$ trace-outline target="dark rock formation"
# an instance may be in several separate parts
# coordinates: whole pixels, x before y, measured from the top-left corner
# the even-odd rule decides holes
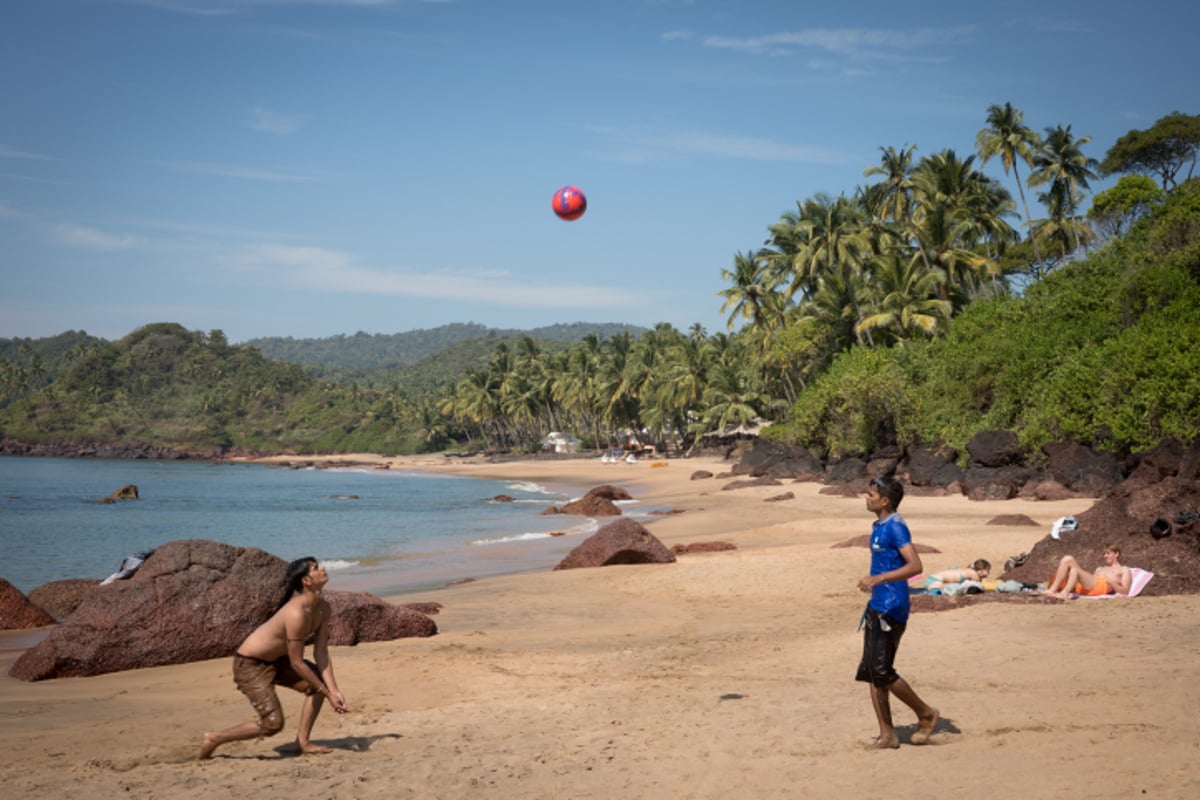
[[[602,527],[594,534],[570,552],[554,569],[559,570],[625,564],[658,563],[672,563],[676,561],[675,555],[645,528],[635,521],[628,519],[619,519]]]
[[[844,483],[863,480],[868,477],[867,466],[866,462],[861,459],[853,457],[848,457],[837,461],[831,462],[826,466],[825,475],[827,481],[833,483]]]
[[[86,676],[137,668],[189,662],[230,655],[247,634],[273,614],[284,598],[287,562],[259,549],[236,547],[205,540],[186,540],[167,543],[156,550],[130,579],[85,590],[79,607],[44,640],[19,657],[8,674],[22,680]],[[406,620],[411,610],[403,609],[404,625],[381,611],[357,611],[347,623],[350,637],[360,641],[385,629],[424,630],[420,622]]]
[[[343,592],[328,590],[322,595],[331,605],[331,617],[329,625],[329,644],[335,646],[350,646],[365,642],[387,641],[409,637],[428,637],[437,634],[437,626],[427,615],[409,607],[393,605],[371,594],[363,592]]]
[[[1022,564],[1002,574],[1000,579],[1034,583],[1049,581],[1063,555],[1072,555],[1089,570],[1103,564],[1102,553],[1109,544],[1119,546],[1123,565],[1149,570],[1155,574],[1142,595],[1200,594],[1200,481],[1170,477],[1159,480],[1149,481],[1129,478],[1086,511],[1076,515],[1078,530],[1062,533],[1059,541],[1048,535],[1035,544]],[[1151,528],[1159,518],[1172,522],[1172,534],[1155,538]]]
[[[967,446],[969,457],[968,466],[985,467],[1001,467],[1020,463],[1023,458],[1017,435],[1010,431],[981,431],[973,436]]]
[[[789,500],[796,498],[794,492],[789,491],[778,495],[775,495],[765,498],[763,502],[777,502]]]
[[[1073,442],[1049,443],[1041,448],[1048,458],[1048,469],[1053,479],[1070,489],[1091,496],[1101,496],[1123,480],[1122,467],[1114,457]]]
[[[780,479],[793,479],[816,480],[823,474],[824,468],[820,461],[805,448],[797,445],[788,445],[759,438],[754,441],[745,452],[739,465],[733,469],[735,474],[744,474],[753,477],[764,477]]]
[[[24,594],[5,579],[0,578],[0,630],[13,630],[38,627],[52,624],[56,621],[48,612],[31,602]]]
[[[1017,465],[1007,465],[996,467],[968,467],[964,476],[963,483],[967,496],[973,500],[1004,500],[1016,497],[1025,484],[1036,477],[1034,471],[1026,467]]]
[[[691,476],[691,480],[696,480],[712,478],[713,477],[713,473],[707,470],[695,470]]]
[[[614,501],[632,499],[626,490],[609,485],[602,485],[592,489],[583,497],[578,500],[569,502],[561,507],[544,513],[557,513],[579,515],[591,517],[618,516],[622,513]]]
[[[945,466],[954,464],[957,454],[952,448],[915,448],[908,454],[907,467],[907,473],[908,483],[915,486],[927,486],[940,483],[936,478],[938,471]]]
[[[259,549],[234,547],[206,540],[183,540],[160,546],[131,579],[86,591],[78,609],[37,646],[25,652],[14,664],[9,675],[24,680],[84,676],[151,666],[180,663],[228,655],[253,628],[271,615],[283,599],[286,562]]]
[[[514,497],[504,494],[500,494],[492,498],[492,502],[505,503],[511,503],[515,501]]]
[[[106,504],[110,504],[120,500],[135,500],[139,499],[139,495],[138,486],[131,484],[123,486],[106,497],[101,499],[100,502]]]
[[[46,611],[59,622],[70,616],[80,604],[85,592],[99,586],[100,581],[95,579],[66,579],[48,583],[33,589],[29,594],[30,601]]]

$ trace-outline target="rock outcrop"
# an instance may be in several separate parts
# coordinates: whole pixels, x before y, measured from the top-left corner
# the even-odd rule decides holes
[[[676,556],[644,527],[635,521],[624,518],[607,524],[569,553],[554,569],[559,570],[626,564],[661,563],[672,563],[676,561]]]
[[[13,630],[38,627],[52,624],[56,621],[48,612],[34,604],[18,589],[6,580],[0,577],[0,630]]]
[[[341,592],[328,589],[323,595],[331,605],[330,637],[329,644],[336,646],[350,646],[365,642],[389,641],[400,638],[434,636],[437,632],[436,623],[423,613],[411,608],[390,604],[374,595],[363,592]]]
[[[629,500],[633,499],[625,489],[608,485],[601,485],[592,489],[580,499],[569,502],[560,508],[548,510],[548,513],[555,513],[587,516],[592,517],[619,516],[622,512],[614,501]]]
[[[111,504],[123,500],[135,500],[139,499],[139,491],[137,486],[133,484],[128,484],[118,489],[99,501],[104,504]]]
[[[29,600],[50,614],[56,621],[61,622],[71,615],[81,603],[84,593],[99,586],[100,581],[95,579],[65,579],[51,582],[35,588],[29,594]]]
[[[130,579],[85,590],[78,608],[42,641],[19,657],[8,674],[22,680],[88,676],[131,669],[190,662],[230,655],[248,634],[275,611],[285,597],[286,561],[256,548],[237,547],[205,540],[184,540],[164,544],[156,550]],[[431,635],[437,629],[411,617],[419,612],[401,608],[398,614],[360,597],[340,603],[347,617],[330,623],[343,640],[366,641],[385,635]],[[326,592],[333,606],[336,592]]]

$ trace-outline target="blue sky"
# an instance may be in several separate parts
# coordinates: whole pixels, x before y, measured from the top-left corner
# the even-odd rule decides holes
[[[1175,110],[1200,114],[1200,60],[1193,42],[1200,11],[1182,2],[846,2],[838,4],[744,0],[8,0],[0,11],[0,337],[41,337],[76,329],[114,340],[147,323],[168,320],[196,330],[222,329],[234,343],[261,336],[325,337],[341,333],[392,333],[456,322],[523,328],[584,320],[725,330],[721,273],[739,252],[762,246],[771,222],[817,192],[851,194],[884,146],[917,145],[918,157],[949,148],[969,155],[990,104],[1012,102],[1036,131],[1061,123],[1093,139],[1084,151],[1099,160],[1118,137]],[[565,183],[584,189],[590,209],[579,222],[561,222],[550,211],[551,195]],[[1016,190],[994,161],[986,169]]]

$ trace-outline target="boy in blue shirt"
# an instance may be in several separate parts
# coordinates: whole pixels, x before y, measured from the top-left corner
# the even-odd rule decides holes
[[[880,732],[871,747],[878,749],[895,749],[901,745],[892,722],[889,696],[894,695],[912,709],[918,718],[918,729],[910,736],[913,744],[927,744],[940,713],[924,702],[894,669],[893,661],[908,620],[910,607],[907,579],[923,571],[922,562],[912,542],[908,526],[896,511],[904,495],[903,486],[893,477],[874,478],[868,485],[866,505],[868,511],[876,514],[870,539],[871,557],[871,573],[858,581],[859,589],[872,593],[860,625],[864,631],[863,654],[855,680],[870,683],[870,693]]]

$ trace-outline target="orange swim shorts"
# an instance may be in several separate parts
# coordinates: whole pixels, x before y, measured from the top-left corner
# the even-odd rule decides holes
[[[1098,596],[1107,595],[1112,593],[1106,579],[1102,577],[1096,577],[1095,584],[1090,590],[1085,589],[1081,583],[1077,583],[1073,590],[1076,594],[1088,596]]]

